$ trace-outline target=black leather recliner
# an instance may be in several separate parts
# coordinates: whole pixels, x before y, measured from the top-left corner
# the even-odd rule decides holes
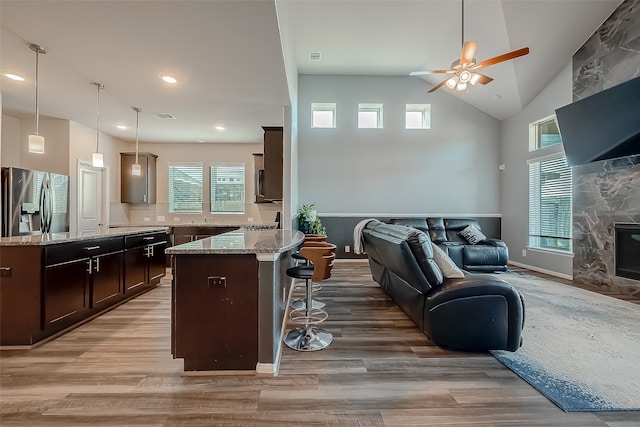
[[[508,255],[508,248],[502,240],[489,238],[472,245],[459,233],[469,225],[473,225],[480,231],[480,225],[476,219],[466,218],[452,218],[430,217],[428,218],[398,218],[389,220],[388,223],[408,226],[418,229],[429,235],[432,241],[437,244],[445,251],[458,267],[470,271],[484,272],[507,271]]]
[[[373,279],[433,342],[441,346],[466,351],[503,350],[515,351],[521,346],[521,336],[524,320],[524,301],[519,291],[506,282],[493,276],[465,272],[464,278],[446,279],[434,260],[431,244],[426,234],[414,228],[371,221],[362,229],[362,236]]]

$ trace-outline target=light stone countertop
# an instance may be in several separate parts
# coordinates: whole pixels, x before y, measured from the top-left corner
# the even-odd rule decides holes
[[[82,233],[76,232],[51,233],[46,234],[5,237],[0,238],[0,246],[40,246],[78,241],[137,234],[149,232],[164,231],[168,231],[169,227],[163,226],[157,226],[153,227],[122,227],[114,228],[102,227],[99,231]]]
[[[171,255],[210,254],[273,254],[285,252],[299,245],[304,239],[304,234],[298,230],[268,229],[266,230],[242,230],[232,231],[215,236],[171,247],[166,249],[165,253]]]
[[[242,223],[228,224],[208,222],[200,222],[198,223],[180,223],[156,225],[156,224],[150,225],[153,226],[160,226],[172,228],[205,227],[216,228],[237,228],[246,230],[259,229],[257,230],[266,229],[273,229],[277,228],[277,223]],[[117,227],[146,227],[150,226],[149,223],[145,224],[125,224],[117,225]]]

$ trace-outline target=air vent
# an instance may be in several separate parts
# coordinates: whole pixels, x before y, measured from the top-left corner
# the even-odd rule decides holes
[[[309,52],[309,61],[320,61],[321,59],[321,52]]]
[[[157,118],[162,119],[175,119],[177,118],[170,113],[154,113]]]

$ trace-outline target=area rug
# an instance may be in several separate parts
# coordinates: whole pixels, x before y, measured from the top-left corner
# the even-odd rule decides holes
[[[522,292],[525,300],[525,324],[523,332],[523,345],[517,352],[497,351],[491,352],[497,359],[534,387],[564,411],[601,411],[640,410],[640,306],[632,303],[532,276],[513,273],[496,274]]]

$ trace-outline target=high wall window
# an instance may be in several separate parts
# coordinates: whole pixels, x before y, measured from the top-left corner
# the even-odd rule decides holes
[[[538,149],[560,144],[562,142],[555,116],[551,116],[530,124],[529,129],[530,136],[529,151],[534,151]]]
[[[217,214],[224,213],[244,213],[245,203],[245,168],[244,164],[236,164],[234,165],[213,165],[210,167],[211,199],[211,213]]]
[[[383,128],[383,104],[367,103],[359,103],[358,106],[358,128]]]
[[[566,161],[561,144],[554,143],[539,147],[539,150],[554,145],[559,145],[543,152],[533,152],[534,157],[528,159],[529,177],[529,247],[572,252],[572,172]],[[537,129],[529,135],[536,140],[529,143],[538,144],[544,139],[539,138],[549,127],[548,121],[541,121],[533,124]]]
[[[312,128],[336,128],[336,103],[311,103],[312,117]]]
[[[169,163],[169,174],[168,197],[169,212],[174,213],[201,213],[203,208],[203,168],[202,164],[192,163],[187,163],[175,164]]]
[[[430,129],[430,104],[406,104],[406,114],[405,129]]]

